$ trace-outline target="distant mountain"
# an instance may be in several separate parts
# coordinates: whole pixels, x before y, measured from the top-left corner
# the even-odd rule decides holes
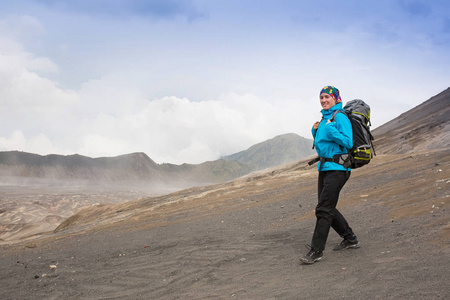
[[[249,166],[236,162],[221,159],[213,161],[206,162],[199,164],[184,164],[180,165],[168,164],[162,164],[161,168],[165,175],[173,182],[186,183],[191,183],[188,185],[202,185],[210,183],[216,183],[223,182],[243,176],[250,173],[253,169]]]
[[[250,147],[246,150],[227,156],[221,158],[225,160],[238,162],[244,165],[248,165],[253,171],[280,165],[299,160],[314,154],[316,153],[312,148],[313,140],[304,138],[292,133],[281,135],[274,138]]]
[[[6,177],[39,178],[71,180],[139,182],[164,183],[180,183],[184,185],[200,184],[200,185],[227,181],[250,173],[250,172],[294,161],[309,156],[311,151],[312,140],[308,140],[293,134],[286,134],[258,144],[246,150],[219,160],[206,162],[199,164],[184,164],[180,165],[168,164],[157,164],[144,153],[134,153],[113,157],[92,158],[76,154],[66,156],[53,154],[44,156],[23,152],[16,151],[0,152],[0,176]]]
[[[135,153],[112,157],[92,158],[76,154],[66,156],[53,154],[44,156],[24,152],[14,151],[8,152],[0,152],[0,175],[5,176],[32,177],[40,178],[63,179],[118,181],[130,181],[163,180],[159,165],[154,162],[145,153]]]
[[[379,127],[372,131],[375,138],[374,145],[377,154],[398,154],[429,150],[446,148],[450,147],[450,87],[444,91],[433,97],[421,104]]]

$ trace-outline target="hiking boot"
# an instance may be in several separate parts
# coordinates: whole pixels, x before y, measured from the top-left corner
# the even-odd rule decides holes
[[[360,245],[359,241],[355,238],[352,240],[348,239],[344,239],[341,243],[335,246],[333,250],[336,251],[347,249],[355,249],[360,247]]]
[[[310,250],[307,254],[300,258],[300,261],[305,264],[312,264],[317,261],[321,260],[323,256],[323,253],[321,252],[317,252],[313,250]]]

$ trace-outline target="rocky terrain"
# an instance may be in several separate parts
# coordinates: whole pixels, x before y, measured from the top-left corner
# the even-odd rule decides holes
[[[317,169],[303,160],[261,171],[224,183],[190,188],[164,195],[138,198],[130,201],[90,206],[67,218],[54,220],[55,230],[20,236],[2,242],[0,258],[0,298],[9,299],[285,299],[446,299],[450,293],[448,282],[450,258],[450,216],[449,212],[450,152],[448,133],[450,90],[447,90],[374,131],[377,155],[369,165],[352,171],[351,178],[342,191],[338,205],[363,244],[360,249],[337,252],[331,249],[341,238],[331,231],[323,260],[311,266],[300,265],[298,258],[308,250],[302,245],[310,243],[315,220]],[[29,192],[29,201],[37,201]]]

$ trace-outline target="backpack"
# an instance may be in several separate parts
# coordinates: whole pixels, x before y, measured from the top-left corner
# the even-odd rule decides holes
[[[370,131],[370,106],[366,104],[363,100],[355,99],[355,100],[348,101],[344,107],[344,111],[340,110],[334,112],[330,119],[333,123],[337,113],[342,113],[346,114],[350,121],[352,126],[353,136],[353,148],[349,150],[348,154],[340,154],[336,155],[332,158],[316,158],[309,163],[310,165],[320,160],[325,161],[331,161],[343,165],[344,167],[353,169],[361,167],[369,163],[375,154],[375,150],[372,142],[374,139]]]

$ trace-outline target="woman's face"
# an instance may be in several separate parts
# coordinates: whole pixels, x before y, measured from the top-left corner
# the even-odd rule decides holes
[[[336,103],[333,97],[326,93],[322,93],[320,96],[320,102],[323,109],[327,110],[334,106]]]

